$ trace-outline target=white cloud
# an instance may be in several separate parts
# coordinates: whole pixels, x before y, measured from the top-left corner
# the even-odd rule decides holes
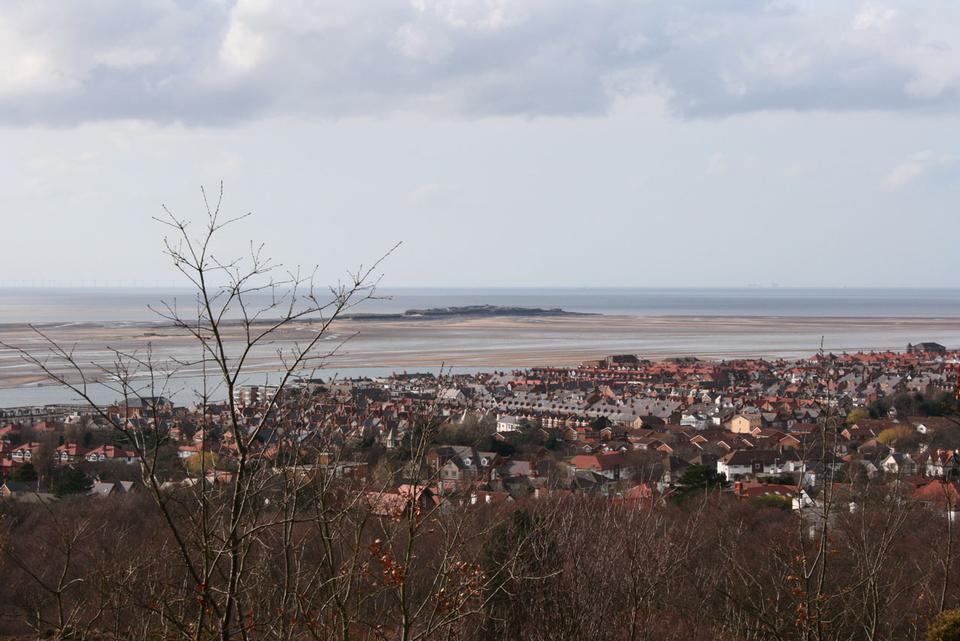
[[[66,88],[67,83],[59,77],[48,56],[41,52],[25,51],[3,56],[0,66],[0,95],[15,95],[26,92],[35,93],[43,93],[61,88]]]
[[[0,18],[0,98],[6,96],[13,97],[25,94],[41,94],[68,88],[72,82],[59,71],[56,62],[56,54],[48,48],[18,33],[16,22]]]
[[[959,160],[956,155],[928,150],[915,153],[892,169],[884,179],[885,186],[891,190],[898,190],[908,185],[918,178],[933,171],[954,165]]]
[[[707,161],[706,172],[709,175],[713,175],[717,176],[725,174],[729,170],[731,163],[730,158],[726,155],[717,151],[711,155]]]
[[[409,193],[408,198],[411,204],[418,205],[432,205],[446,200],[455,194],[457,190],[453,185],[437,182],[429,182],[415,188]]]
[[[94,4],[35,0],[9,0],[0,6],[0,125],[25,122],[60,125],[115,118],[214,125],[271,115],[339,116],[421,110],[453,117],[605,114],[619,97],[654,94],[666,100],[673,113],[684,117],[711,116],[767,110],[892,110],[955,111],[960,105],[960,5],[949,1],[865,3],[843,0],[724,2],[693,0],[639,4],[625,0],[529,0],[521,3],[504,0],[238,0],[230,4],[217,0],[102,0]]]
[[[264,47],[264,37],[241,22],[234,22],[228,29],[220,49],[220,58],[228,69],[232,69],[240,71],[249,71],[255,68],[262,56]]]
[[[854,29],[861,31],[872,29],[882,29],[896,17],[897,13],[895,9],[869,3],[861,8],[854,17],[853,24]]]
[[[395,33],[394,43],[398,50],[406,57],[424,62],[439,62],[455,48],[448,38],[427,33],[425,30],[414,24],[408,23],[400,26]]]

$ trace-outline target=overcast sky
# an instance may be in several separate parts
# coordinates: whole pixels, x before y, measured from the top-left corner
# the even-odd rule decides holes
[[[164,202],[184,217],[201,213],[199,186],[225,182],[225,209],[254,214],[225,240],[264,239],[269,253],[286,263],[318,264],[330,280],[403,240],[403,247],[385,264],[385,284],[392,286],[863,286],[957,286],[960,199],[960,2],[912,2],[697,0],[642,1],[532,0],[237,0],[4,0],[0,13],[0,285],[168,285],[180,282],[161,254],[162,228],[151,220]]]

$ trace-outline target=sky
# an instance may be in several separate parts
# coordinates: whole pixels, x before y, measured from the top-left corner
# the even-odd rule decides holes
[[[384,285],[394,287],[736,287],[741,286],[896,287],[957,285],[960,184],[960,4],[953,1],[896,2],[717,0],[349,0],[90,0],[4,0],[0,13],[0,286],[167,286],[184,284],[162,253],[162,206],[199,222],[204,211],[199,187],[223,185],[226,214],[253,213],[222,236],[219,255],[243,253],[252,238],[284,265],[317,266],[321,279],[332,281],[403,242],[383,265]]]

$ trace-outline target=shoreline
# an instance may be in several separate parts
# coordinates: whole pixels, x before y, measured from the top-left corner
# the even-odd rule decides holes
[[[347,316],[337,319],[337,323],[354,323],[370,326],[388,323],[411,323],[422,324],[452,322],[491,321],[503,322],[531,320],[535,321],[628,320],[656,322],[709,321],[745,321],[828,322],[931,323],[960,324],[960,317],[944,315],[935,316],[855,315],[796,315],[774,314],[615,314],[580,312],[564,312],[559,314],[527,315],[476,315],[421,316],[397,314],[378,314]],[[32,329],[161,329],[174,330],[177,326],[167,321],[155,320],[116,320],[48,321],[37,322],[19,321],[0,322],[0,332]],[[320,318],[297,321],[291,325],[302,327],[321,325]],[[274,323],[279,319],[261,318],[250,326],[266,326]],[[240,327],[240,321],[236,319],[224,319],[222,324],[228,327]]]
[[[676,316],[573,315],[569,316],[513,316],[338,320],[317,347],[319,353],[336,353],[324,362],[327,369],[390,368],[414,370],[442,366],[497,369],[538,366],[567,366],[617,353],[630,353],[654,360],[676,356],[692,356],[714,360],[751,357],[802,358],[816,353],[823,335],[827,351],[903,350],[908,342],[934,340],[951,347],[960,346],[960,318],[809,316]],[[115,350],[144,356],[149,346],[154,358],[187,360],[198,356],[194,340],[169,324],[117,322],[46,323],[35,325],[56,341],[75,347],[77,359],[85,364],[112,362]],[[277,371],[276,349],[300,344],[316,336],[317,323],[295,322],[279,331],[275,341],[254,351],[249,362],[250,373]],[[35,388],[47,378],[10,349],[0,348],[0,390]],[[0,341],[41,352],[45,345],[28,324],[0,324]],[[238,325],[231,324],[223,331],[229,344],[236,348],[241,337]],[[56,371],[66,374],[68,369],[58,365]],[[187,371],[182,376],[198,375],[198,371]]]

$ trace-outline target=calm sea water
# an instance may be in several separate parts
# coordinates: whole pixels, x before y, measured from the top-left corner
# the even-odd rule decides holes
[[[809,289],[775,288],[704,289],[684,288],[660,289],[539,289],[528,288],[449,289],[384,289],[377,293],[387,298],[365,302],[354,311],[372,313],[397,313],[408,309],[485,304],[508,306],[559,308],[569,311],[642,316],[742,316],[960,318],[960,289]],[[108,289],[0,288],[0,323],[112,321],[152,321],[158,318],[147,306],[176,301],[182,307],[190,308],[193,302],[189,291],[115,288]]]

